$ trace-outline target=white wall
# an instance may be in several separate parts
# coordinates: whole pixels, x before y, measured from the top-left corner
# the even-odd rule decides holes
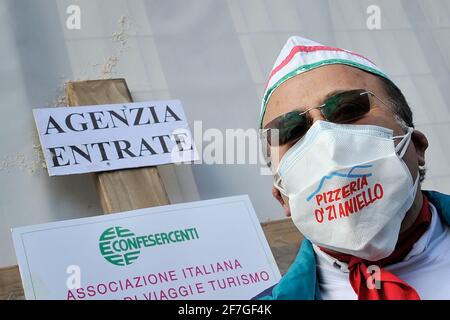
[[[0,0],[0,91],[2,116],[0,120],[0,267],[15,264],[15,259],[10,234],[10,227],[101,214],[92,178],[88,175],[49,178],[36,154],[37,138],[31,112],[32,107],[56,105],[65,81],[91,79],[103,77],[125,77],[136,101],[156,99],[181,99],[190,122],[203,119],[203,128],[248,128],[257,127],[260,100],[265,79],[278,53],[288,36],[298,34],[331,45],[340,46],[367,55],[396,80],[405,93],[414,110],[416,123],[428,136],[430,143],[427,159],[429,169],[425,187],[450,193],[450,168],[449,113],[450,23],[449,1],[443,0],[315,0],[188,0]],[[164,166],[161,171],[172,202],[189,201],[249,193],[261,221],[283,218],[282,211],[270,196],[271,178],[259,175],[259,167],[255,165],[209,165],[182,166]],[[70,31],[65,27],[66,9],[71,3],[81,6],[82,29]],[[368,31],[366,25],[366,7],[372,4],[379,5],[382,11],[382,30]],[[125,42],[112,40],[122,28],[118,21],[125,16]],[[112,61],[112,73],[105,68]]]

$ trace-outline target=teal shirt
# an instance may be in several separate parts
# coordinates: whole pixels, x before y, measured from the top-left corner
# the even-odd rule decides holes
[[[316,261],[315,254],[311,242],[305,238],[302,243],[297,256],[285,275],[281,279],[279,283],[256,296],[255,298],[263,300],[308,300],[321,299],[319,287],[318,288]],[[435,207],[442,220],[448,225],[450,225],[450,196],[434,191],[423,191],[430,201]]]

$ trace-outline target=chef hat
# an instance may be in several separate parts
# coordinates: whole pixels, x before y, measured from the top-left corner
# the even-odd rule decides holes
[[[332,64],[342,64],[352,66],[389,79],[373,62],[361,55],[347,50],[323,45],[308,39],[296,36],[292,36],[287,41],[275,62],[266,84],[260,112],[260,127],[266,110],[267,103],[271,95],[278,86],[297,75],[322,66]]]

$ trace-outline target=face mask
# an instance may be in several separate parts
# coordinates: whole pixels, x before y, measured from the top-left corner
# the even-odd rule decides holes
[[[304,137],[288,150],[282,159],[278,168],[275,186],[284,194],[289,197],[289,204],[293,221],[302,234],[315,244],[331,250],[356,256],[371,261],[379,260],[390,255],[395,247],[403,218],[413,203],[417,189],[419,174],[414,182],[407,166],[402,158],[409,145],[413,129],[409,128],[408,133],[400,137],[393,137],[393,131],[386,128],[369,125],[345,125],[317,120]],[[394,139],[402,138],[395,147]]]

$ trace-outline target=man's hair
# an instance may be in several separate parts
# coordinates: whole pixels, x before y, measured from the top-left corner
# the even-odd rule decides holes
[[[384,77],[378,76],[382,83],[384,89],[388,97],[389,97],[388,102],[391,106],[395,117],[398,122],[404,127],[414,127],[413,120],[413,114],[403,94],[399,88],[390,80]],[[419,167],[419,181],[422,182],[425,178],[426,169],[423,167]]]

